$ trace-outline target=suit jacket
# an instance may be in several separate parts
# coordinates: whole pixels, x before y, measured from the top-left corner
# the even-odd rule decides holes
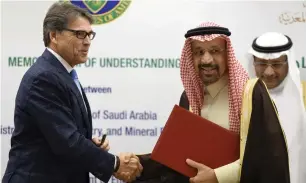
[[[14,121],[15,129],[12,135],[8,162],[2,183],[89,183],[89,172],[91,172],[101,180],[107,182],[113,173],[115,157],[107,152],[96,146],[92,141],[92,121],[90,107],[84,91],[83,92],[84,101],[75,83],[65,68],[54,55],[47,50],[44,52],[24,75],[20,84],[16,98],[15,105]]]

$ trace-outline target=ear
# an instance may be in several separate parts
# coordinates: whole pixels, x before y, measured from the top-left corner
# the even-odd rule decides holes
[[[50,39],[52,43],[57,44],[57,35],[56,31],[51,31],[49,34]]]

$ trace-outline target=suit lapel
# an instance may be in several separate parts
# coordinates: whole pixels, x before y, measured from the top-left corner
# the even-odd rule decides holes
[[[70,77],[69,85],[72,90],[72,92],[76,97],[80,108],[82,113],[83,118],[85,122],[86,127],[89,129],[91,129],[91,125],[89,120],[88,113],[90,113],[90,111],[87,103],[86,103],[87,107],[87,112],[86,110],[84,102],[85,101],[85,103],[87,99],[85,100],[86,97],[84,94],[82,99],[82,97],[81,94],[73,80]],[[84,97],[84,101],[83,100]]]
[[[84,95],[84,101],[82,97],[81,94],[73,80],[69,74],[66,69],[55,56],[46,49],[42,55],[48,62],[56,68],[57,68],[58,72],[61,73],[64,78],[65,78],[66,82],[74,95],[76,96],[84,121],[85,125],[89,130],[90,131],[89,134],[91,134],[91,118],[88,117],[90,113],[90,117],[92,116],[91,115],[89,105],[86,96]],[[87,113],[84,102],[85,102],[87,106],[88,112],[89,113],[88,115]]]
[[[91,138],[92,134],[92,122],[91,109],[86,95],[81,84],[80,83],[81,87],[82,93],[84,99],[85,105],[86,103],[87,113],[88,123],[89,131],[89,135]]]

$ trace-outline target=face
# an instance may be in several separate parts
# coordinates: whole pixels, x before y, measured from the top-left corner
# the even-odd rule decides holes
[[[265,83],[266,84],[268,89],[271,89],[277,87],[285,78],[287,76],[288,70],[287,56],[286,55],[282,55],[282,56],[276,59],[268,60],[261,59],[256,57],[254,57],[254,64],[255,70],[257,77],[262,79]]]
[[[92,30],[90,22],[85,18],[81,17],[79,17],[68,23],[67,29],[60,32],[52,32],[50,33],[51,41],[53,44],[58,54],[60,54],[72,67],[76,65],[81,63],[85,63],[87,61],[89,48],[91,43],[91,39],[89,38],[93,38],[95,34]]]
[[[200,42],[202,41],[194,40],[191,45],[191,46],[194,64],[194,66],[201,79],[205,86],[214,83],[219,80],[220,77],[224,75],[227,71],[227,58],[226,43],[225,39],[217,38],[210,41]]]

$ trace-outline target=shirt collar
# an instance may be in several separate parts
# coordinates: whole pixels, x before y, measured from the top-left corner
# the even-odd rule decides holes
[[[58,54],[53,50],[52,49],[47,47],[48,51],[50,51],[61,63],[65,68],[66,69],[69,74],[73,69],[68,63],[67,61],[66,61]]]
[[[222,89],[228,84],[228,78],[227,74],[223,76],[216,82],[207,86],[206,85],[206,90],[209,95],[211,95],[212,98],[213,96],[213,98],[217,96],[217,95],[220,91]]]

